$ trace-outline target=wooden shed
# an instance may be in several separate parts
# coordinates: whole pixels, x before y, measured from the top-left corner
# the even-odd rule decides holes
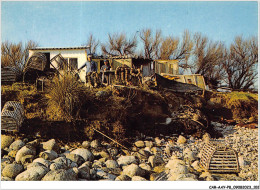
[[[1,115],[1,130],[6,131],[15,131],[13,132],[19,131],[24,119],[24,110],[23,105],[19,102],[13,101],[10,101],[6,102],[2,110]]]

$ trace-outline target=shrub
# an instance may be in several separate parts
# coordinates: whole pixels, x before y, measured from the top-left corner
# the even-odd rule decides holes
[[[47,114],[49,118],[56,120],[66,120],[64,121],[70,122],[75,119],[79,118],[79,113],[86,99],[86,89],[84,85],[77,80],[77,77],[72,74],[68,72],[59,77],[57,76],[54,77],[52,82],[47,90],[46,96],[47,98]]]

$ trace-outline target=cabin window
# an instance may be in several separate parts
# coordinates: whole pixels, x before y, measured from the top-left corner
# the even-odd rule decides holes
[[[71,70],[75,70],[78,69],[78,59],[76,58],[69,58],[69,67]]]
[[[76,58],[65,58],[66,61],[68,65],[68,67],[70,70],[74,70],[78,69],[78,59]]]

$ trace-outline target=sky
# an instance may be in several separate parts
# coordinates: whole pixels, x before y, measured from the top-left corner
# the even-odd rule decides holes
[[[33,2],[17,1],[1,1],[1,41],[24,42],[31,40],[38,42],[41,47],[63,47],[80,46],[86,43],[89,34],[92,33],[96,39],[103,43],[107,42],[108,34],[124,32],[129,36],[134,36],[139,31],[145,28],[150,28],[154,31],[161,28],[163,36],[167,36],[172,35],[180,38],[184,30],[188,29],[191,33],[200,32],[215,41],[221,41],[228,45],[232,42],[237,35],[242,35],[245,37],[258,36],[258,10],[257,1],[247,1],[243,2],[239,1],[223,2],[218,1],[214,2],[193,1],[193,2],[176,2],[167,1],[161,2],[157,1],[143,2],[130,1],[104,2],[87,1],[65,2],[37,1]]]

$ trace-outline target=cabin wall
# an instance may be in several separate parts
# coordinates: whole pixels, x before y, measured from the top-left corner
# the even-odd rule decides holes
[[[51,59],[55,56],[60,53],[65,59],[68,58],[77,58],[78,62],[78,66],[76,67],[80,68],[87,60],[86,54],[84,49],[75,49],[77,50],[71,49],[67,49],[69,50],[29,50],[29,56],[30,56],[34,55],[32,54],[37,52],[46,53],[50,53],[50,59]],[[79,74],[81,80],[84,81],[85,81],[86,69],[87,68],[82,68]],[[54,67],[57,67],[57,63],[53,62]],[[51,68],[53,68],[52,64],[50,67]]]

